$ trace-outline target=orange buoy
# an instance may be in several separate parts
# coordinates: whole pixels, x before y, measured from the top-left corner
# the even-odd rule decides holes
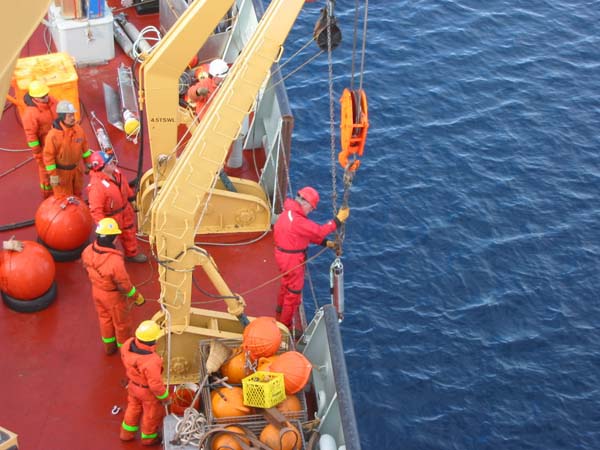
[[[80,256],[82,250],[89,243],[89,239],[94,223],[87,205],[79,198],[74,196],[66,197],[59,197],[51,196],[43,201],[38,208],[35,217],[35,225],[41,243],[47,247],[56,261],[66,261],[76,259]]]
[[[279,354],[273,363],[272,363],[270,368],[271,372],[283,373],[285,386],[286,394],[294,394],[303,389],[308,381],[312,368],[310,361],[305,356],[298,352],[294,351],[290,351]]]
[[[251,358],[255,360],[261,357],[268,357],[274,355],[279,348],[282,339],[282,335],[276,321],[273,317],[265,317],[256,318],[244,329],[243,336],[243,349],[249,352]]]
[[[23,246],[22,251],[5,250],[0,253],[0,288],[4,302],[12,309],[21,312],[34,312],[45,308],[52,302],[56,294],[55,271],[55,262],[47,249],[38,243],[31,241],[21,241]]]
[[[243,378],[250,374],[250,371],[246,363],[246,357],[245,353],[240,349],[238,354],[234,356],[229,359],[221,366],[220,370],[222,375],[228,377],[228,382],[236,384],[240,384]]]
[[[298,412],[302,411],[303,408],[299,398],[295,395],[287,395],[285,400],[278,404],[276,408],[283,413]]]
[[[268,424],[262,431],[260,435],[259,440],[274,450],[300,450],[302,446],[302,442],[300,434],[297,428],[288,423],[286,427],[280,429],[272,424]]]
[[[211,446],[212,450],[242,450],[242,446],[239,444],[239,440],[229,434],[225,433],[218,433],[214,438]],[[245,436],[245,432],[242,428],[233,425],[225,426],[225,429],[234,433],[239,434]],[[244,437],[239,439],[243,442],[248,446],[250,445],[250,440]]]
[[[242,388],[238,387],[229,388],[225,387],[212,392],[211,397],[211,403],[213,415],[217,418],[226,417],[238,417],[247,415],[252,413],[252,409],[243,405],[243,392]]]

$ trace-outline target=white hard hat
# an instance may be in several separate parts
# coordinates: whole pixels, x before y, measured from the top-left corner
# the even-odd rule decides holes
[[[227,64],[224,60],[220,59],[214,59],[209,65],[209,69],[208,71],[211,76],[216,77],[223,78],[228,74],[229,68]]]
[[[61,100],[57,105],[56,112],[60,114],[61,113],[75,113],[77,112],[72,103],[66,100]]]

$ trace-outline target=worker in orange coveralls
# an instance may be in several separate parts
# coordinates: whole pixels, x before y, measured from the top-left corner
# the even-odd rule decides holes
[[[117,167],[117,161],[114,154],[110,154],[100,151],[96,151],[90,157],[91,170],[89,183],[87,187],[90,213],[97,224],[103,217],[111,217],[115,219],[122,232],[120,237],[123,247],[126,261],[142,263],[147,261],[147,255],[138,252],[138,245],[136,237],[135,212],[130,202],[135,200],[134,194],[125,177]]]
[[[117,223],[113,218],[104,218],[99,221],[96,231],[97,236],[96,241],[85,248],[81,256],[82,262],[88,273],[92,286],[92,295],[95,305],[99,321],[101,336],[107,355],[113,354],[131,335],[132,323],[130,313],[132,302],[139,307],[145,303],[143,295],[137,291],[125,269],[122,253],[115,248],[114,241],[117,235],[121,233]]]
[[[204,73],[204,65],[200,67],[202,70],[200,73],[196,72],[199,79],[197,83],[191,86],[188,90],[187,94],[188,100],[195,102],[195,110],[200,120],[208,108],[208,105],[218,87],[227,74],[229,70],[227,63],[221,59],[215,59],[208,65],[208,74]]]
[[[51,128],[53,122],[57,117],[56,109],[57,101],[54,97],[50,96],[48,86],[40,81],[35,80],[30,83],[28,89],[28,93],[24,95],[23,100],[26,106],[22,118],[23,127],[28,146],[32,150],[33,156],[37,164],[41,192],[43,197],[46,198],[52,195],[52,188],[50,184],[49,176],[44,164],[42,151],[44,146],[46,136]]]
[[[161,437],[158,431],[165,413],[162,404],[167,404],[169,400],[169,392],[162,380],[163,360],[156,352],[156,341],[162,332],[157,323],[151,320],[145,320],[139,325],[135,333],[135,337],[128,339],[120,350],[122,359],[129,382],[127,387],[128,395],[128,402],[120,431],[120,440],[129,441],[134,439],[141,419],[141,439],[142,445],[153,445],[161,442]]]
[[[72,103],[62,99],[58,104],[56,109],[58,116],[47,135],[43,151],[43,159],[55,196],[81,196],[83,185],[83,172],[81,166],[82,158],[87,163],[92,152],[88,147],[87,141],[82,127],[76,123],[75,115],[76,111]]]
[[[307,215],[317,207],[319,200],[319,193],[313,188],[308,186],[299,190],[295,199],[287,198],[284,203],[284,209],[278,218],[274,226],[275,256],[279,269],[283,275],[277,302],[276,318],[290,329],[293,318],[301,302],[301,294],[304,283],[306,253],[309,243],[324,245],[332,249],[336,247],[335,242],[324,238],[342,225],[349,216],[349,208],[341,208],[335,218],[321,225],[307,218]]]

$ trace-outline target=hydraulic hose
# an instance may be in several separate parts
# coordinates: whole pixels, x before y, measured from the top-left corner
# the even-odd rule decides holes
[[[35,224],[35,219],[31,219],[29,220],[4,225],[0,225],[0,232],[9,231],[16,229],[23,228],[31,226]]]

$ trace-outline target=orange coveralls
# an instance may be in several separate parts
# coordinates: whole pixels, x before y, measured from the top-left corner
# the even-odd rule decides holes
[[[163,360],[155,351],[156,345],[148,346],[134,337],[127,340],[120,350],[122,359],[129,382],[127,387],[128,393],[128,402],[121,427],[120,436],[121,440],[130,440],[134,438],[141,418],[141,432],[142,444],[152,444],[158,440],[158,430],[164,415],[164,409],[160,402],[168,398],[169,393],[161,377]]]
[[[277,307],[281,314],[278,320],[289,328],[292,324],[293,318],[301,302],[301,295],[304,283],[306,252],[310,243],[323,245],[326,236],[337,229],[337,223],[335,219],[321,225],[307,218],[304,213],[300,204],[293,199],[287,198],[284,203],[284,209],[278,218],[274,226],[275,258],[280,271],[283,275],[277,301]]]
[[[81,168],[81,159],[87,162],[92,152],[88,147],[88,144],[82,127],[76,124],[72,127],[67,127],[57,119],[48,133],[43,151],[43,159],[46,170],[49,176],[58,175],[60,180],[59,185],[53,187],[55,196],[68,196],[72,195],[81,196],[83,187],[83,172]]]
[[[56,109],[57,101],[54,97],[48,96],[48,103],[36,102],[27,94],[24,95],[24,102],[26,107],[22,117],[22,123],[28,145],[32,152],[38,167],[38,174],[40,182],[40,187],[43,197],[49,197],[52,193],[52,188],[49,182],[49,176],[44,164],[42,152],[44,145],[46,136],[51,128],[53,120],[57,119]]]
[[[136,236],[135,217],[135,213],[130,203],[135,199],[133,192],[126,179],[118,169],[113,172],[114,178],[101,171],[94,171],[90,172],[90,181],[87,187],[90,212],[95,222],[98,223],[102,218],[111,217],[116,220],[122,233],[119,237],[122,243],[125,255],[127,257],[135,256],[138,252],[138,246]]]
[[[109,344],[116,341],[119,347],[131,336],[132,322],[130,312],[132,301],[127,301],[135,295],[136,289],[132,283],[125,269],[123,255],[119,250],[109,247],[103,247],[94,242],[84,249],[81,256],[82,262],[88,273],[92,286],[92,295],[95,305],[99,321],[101,336],[104,343]]]

